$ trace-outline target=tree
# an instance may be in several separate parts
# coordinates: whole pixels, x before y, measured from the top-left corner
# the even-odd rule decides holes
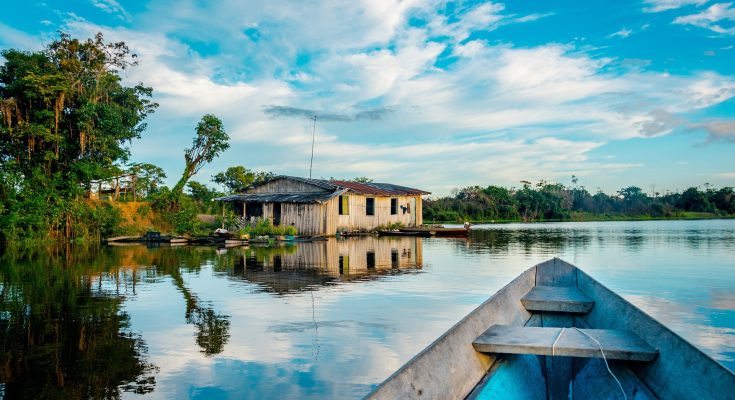
[[[122,85],[119,71],[136,65],[135,57],[123,42],[106,43],[101,33],[90,39],[77,40],[62,32],[44,51],[29,52],[13,49],[0,52],[5,61],[0,64],[0,160],[2,179],[12,179],[12,187],[5,185],[0,212],[0,234],[5,241],[12,237],[70,237],[95,221],[84,216],[90,207],[77,200],[91,180],[108,176],[129,157],[129,142],[140,136],[146,127],[145,120],[158,106],[151,101],[152,89],[141,84],[131,87]]]
[[[155,110],[157,104],[149,101],[153,90],[140,84],[133,87],[122,86],[118,71],[136,65],[135,56],[123,42],[106,43],[101,33],[85,41],[71,38],[68,34],[61,33],[59,39],[54,41],[42,52],[25,52],[13,49],[1,52],[6,61],[0,69],[0,160],[16,160],[22,173],[30,177],[38,167],[48,178],[55,173],[70,174],[74,184],[88,180],[119,161],[125,161],[129,155],[128,141],[140,137],[146,126],[144,119]]]
[[[209,163],[227,149],[229,148],[229,137],[224,128],[221,120],[215,116],[210,114],[205,114],[196,126],[196,135],[193,140],[192,147],[185,150],[185,167],[181,178],[171,191],[176,195],[181,194],[184,187],[191,177],[197,173],[205,164]]]
[[[248,169],[243,166],[235,166],[233,167],[229,167],[226,171],[217,173],[213,177],[213,181],[224,186],[229,193],[237,192],[251,185],[262,183],[272,178],[276,175],[270,172],[255,171]]]
[[[163,180],[167,177],[163,169],[155,165],[148,163],[137,163],[129,166],[130,172],[136,174],[136,191],[141,197],[145,197],[155,193],[159,190],[159,187],[163,184]]]

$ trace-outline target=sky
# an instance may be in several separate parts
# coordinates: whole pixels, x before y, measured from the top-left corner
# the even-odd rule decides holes
[[[141,139],[131,143],[132,161],[158,164],[167,172],[169,185],[178,179],[184,167],[183,150],[191,144],[197,122],[208,112],[220,116],[231,138],[231,147],[194,178],[210,185],[212,175],[234,165],[286,175],[309,176],[314,114],[316,118],[313,176],[317,178],[370,177],[374,180],[421,188],[440,196],[469,185],[519,187],[521,180],[571,183],[573,174],[587,190],[611,193],[633,184],[649,192],[679,191],[695,185],[735,186],[735,3],[706,0],[519,1],[495,2],[416,0],[249,1],[241,0],[111,0],[31,1],[6,3],[0,16],[0,48],[39,50],[61,30],[81,39],[102,31],[108,41],[125,41],[138,56],[139,65],[122,73],[126,84],[144,83],[154,89],[154,100],[160,104]]]

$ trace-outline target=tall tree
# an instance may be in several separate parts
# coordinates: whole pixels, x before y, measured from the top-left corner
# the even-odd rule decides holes
[[[193,140],[192,147],[185,150],[185,167],[181,178],[171,191],[177,195],[182,193],[184,187],[191,177],[195,175],[205,164],[209,163],[227,149],[229,148],[229,137],[224,128],[221,120],[215,116],[210,114],[205,114],[197,125],[196,131],[196,135]]]
[[[123,164],[129,157],[129,142],[140,136],[146,127],[145,120],[158,106],[151,101],[152,89],[143,85],[125,86],[119,72],[136,64],[135,56],[123,42],[106,43],[101,33],[87,40],[77,40],[62,32],[44,51],[29,52],[13,49],[0,52],[5,61],[0,63],[0,181],[14,182],[10,185],[0,184],[0,239],[6,240],[10,237],[71,237],[75,227],[90,221],[80,216],[85,206],[76,200],[90,180],[111,176],[117,165]]]
[[[267,181],[275,176],[272,172],[255,171],[248,169],[243,166],[233,166],[235,167],[230,167],[225,171],[217,173],[213,177],[213,181],[224,186],[226,190],[231,193],[239,191],[244,188],[254,184],[258,184]]]

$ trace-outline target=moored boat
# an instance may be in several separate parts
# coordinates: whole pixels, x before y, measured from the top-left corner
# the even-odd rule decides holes
[[[556,258],[532,267],[513,280],[379,385],[366,399],[722,399],[735,399],[735,374],[663,325],[571,264]]]

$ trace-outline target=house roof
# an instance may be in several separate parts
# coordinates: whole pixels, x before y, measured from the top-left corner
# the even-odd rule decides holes
[[[346,188],[354,192],[365,194],[383,196],[408,195],[423,195],[431,193],[422,190],[386,183],[364,182],[340,181],[335,180],[329,182],[340,187]]]
[[[297,203],[321,203],[348,191],[360,194],[380,196],[425,195],[431,193],[421,190],[387,183],[357,182],[337,180],[326,180],[280,175],[258,185],[260,186],[266,183],[281,179],[296,181],[322,188],[325,192],[295,192],[273,193],[244,193],[215,198],[214,200],[229,202],[233,201],[252,202],[274,202]]]
[[[278,203],[322,203],[345,192],[345,188],[331,192],[318,192],[296,193],[253,193],[235,194],[216,198],[213,200],[226,202],[239,201],[243,202]]]

